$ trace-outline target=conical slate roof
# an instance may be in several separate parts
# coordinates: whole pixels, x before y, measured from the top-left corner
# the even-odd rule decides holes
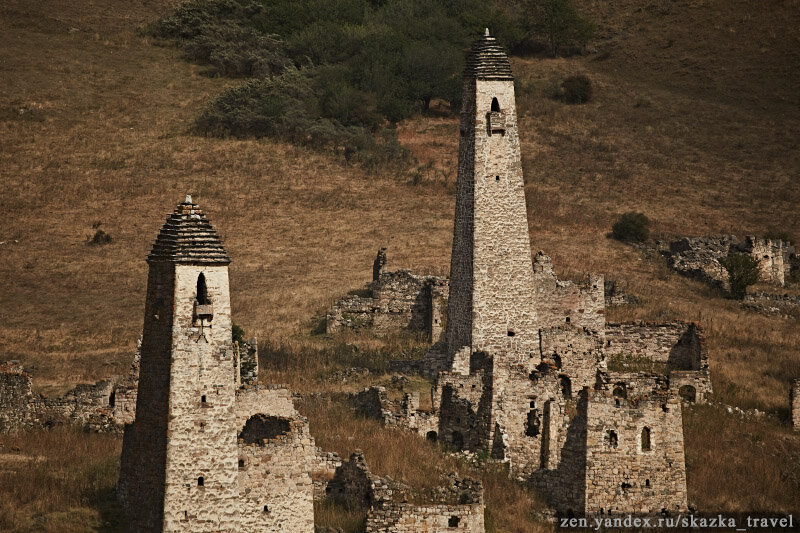
[[[184,201],[178,205],[174,213],[170,214],[158,235],[151,252],[148,256],[148,262],[165,262],[199,264],[229,264],[230,260],[216,232],[211,225],[206,216],[192,201],[191,196],[187,195]]]
[[[474,43],[470,52],[467,57],[464,77],[485,80],[513,80],[513,77],[507,54],[503,48],[499,45],[494,37],[490,36],[488,28],[482,38]]]

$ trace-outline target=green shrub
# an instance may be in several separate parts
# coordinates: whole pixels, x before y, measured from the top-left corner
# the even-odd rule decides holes
[[[644,242],[648,240],[649,236],[649,227],[650,221],[643,213],[633,212],[629,212],[621,215],[612,226],[612,235],[615,239],[626,242]]]
[[[566,78],[561,84],[561,95],[563,100],[569,104],[582,104],[591,101],[593,94],[593,89],[591,81],[584,73]]]
[[[234,324],[232,326],[232,341],[240,344],[245,341],[245,331],[240,325]]]
[[[746,294],[747,287],[758,282],[761,272],[759,261],[748,254],[731,252],[725,257],[719,260],[728,273],[729,278],[730,292],[733,297],[737,299],[743,299]]]

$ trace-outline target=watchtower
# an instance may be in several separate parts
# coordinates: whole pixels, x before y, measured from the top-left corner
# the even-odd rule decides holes
[[[449,355],[477,351],[513,353],[531,352],[538,347],[532,265],[521,162],[513,79],[507,54],[487,31],[474,45],[467,59],[463,83],[456,207],[450,277],[450,290],[446,336]]]
[[[140,375],[135,422],[125,430],[119,488],[120,498],[129,516],[129,526],[132,531],[234,531],[238,522],[237,439],[233,408],[235,400],[235,371],[231,340],[231,322],[228,271],[230,259],[206,216],[188,195],[167,218],[147,259],[149,269],[141,354]]]

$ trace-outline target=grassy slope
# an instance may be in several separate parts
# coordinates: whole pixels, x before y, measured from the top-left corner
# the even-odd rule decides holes
[[[0,66],[5,78],[0,98],[0,251],[3,288],[0,292],[0,359],[21,358],[34,370],[37,387],[47,390],[124,371],[141,327],[146,268],[143,260],[165,215],[189,191],[205,207],[234,259],[231,269],[235,321],[264,340],[321,343],[304,339],[313,314],[368,279],[375,249],[388,244],[390,266],[445,273],[449,266],[457,135],[456,119],[430,116],[403,124],[401,136],[425,165],[413,187],[410,178],[368,174],[330,158],[269,141],[207,140],[185,133],[200,106],[232,81],[204,78],[174,50],[154,47],[134,32],[138,26],[170,10],[172,1],[114,3],[108,0],[70,3],[9,1],[0,6]],[[604,27],[596,55],[561,60],[514,59],[533,247],[548,251],[562,277],[579,277],[589,270],[627,281],[630,290],[644,298],[642,307],[611,311],[609,319],[693,319],[707,330],[715,387],[723,401],[787,415],[789,378],[800,376],[800,338],[795,321],[750,315],[698,284],[671,274],[627,247],[603,238],[617,214],[630,209],[645,211],[662,234],[757,233],[773,227],[798,233],[800,189],[796,184],[800,122],[797,66],[800,12],[793,2],[772,1],[769,11],[742,1],[660,1],[640,10],[638,1],[594,2],[591,7]],[[764,482],[747,493],[715,492],[701,479],[705,471],[734,475],[723,454],[708,454],[715,440],[707,424],[687,424],[687,458],[701,458],[706,470],[689,470],[690,499],[701,508],[786,508],[787,502]],[[596,83],[595,102],[569,107],[545,98],[553,81],[575,72],[587,72]],[[764,424],[765,440],[780,443],[773,465],[796,463],[799,441],[776,423]],[[84,244],[97,220],[116,242],[102,248]],[[783,496],[800,494],[795,477],[775,480]],[[740,422],[723,414],[703,412],[691,420],[725,420],[729,427]],[[757,452],[732,440],[736,453],[752,456]]]

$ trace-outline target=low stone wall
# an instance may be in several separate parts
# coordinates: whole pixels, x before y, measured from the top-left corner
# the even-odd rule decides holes
[[[748,254],[759,261],[761,269],[761,279],[765,282],[783,286],[787,277],[800,267],[794,247],[782,241],[753,236],[746,236],[744,242],[732,235],[715,236],[692,238],[686,237],[670,243],[667,259],[669,266],[678,272],[716,286],[728,289],[728,277],[727,272],[719,261],[732,252]]]
[[[446,303],[448,291],[448,280],[437,276],[422,276],[414,275],[408,270],[386,271],[384,267],[386,262],[385,252],[380,251],[373,267],[373,280],[368,286],[365,294],[351,295],[337,301],[326,315],[326,332],[332,333],[348,328],[352,329],[371,328],[381,334],[393,329],[403,329],[426,332],[433,343],[439,341],[443,335],[445,324]]]
[[[667,364],[671,368],[682,370],[698,370],[707,369],[708,365],[707,349],[702,332],[696,324],[683,322],[661,323],[636,322],[632,323],[607,324],[605,330],[606,354],[610,357],[617,354],[627,357],[648,359],[655,362]]]
[[[792,387],[790,393],[790,401],[792,417],[792,421],[795,431],[800,431],[800,379],[795,379],[792,384]]]
[[[417,533],[421,532],[434,533],[449,533],[453,532],[476,533],[484,533],[484,505],[479,503],[460,505],[416,505],[408,503],[383,502],[368,510],[365,533]]]

